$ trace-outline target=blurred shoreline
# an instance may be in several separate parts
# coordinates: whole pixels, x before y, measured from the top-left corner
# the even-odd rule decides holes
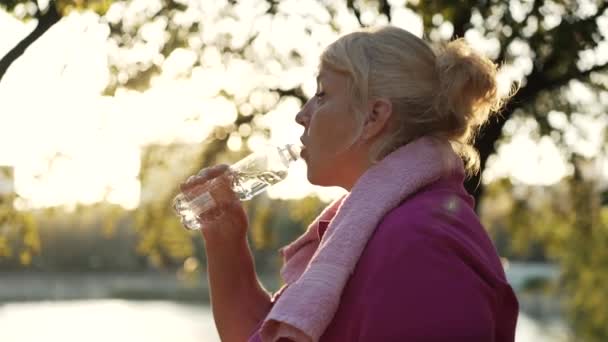
[[[37,270],[0,271],[0,302],[55,300],[76,300],[113,298],[143,300],[159,300],[209,302],[206,273],[199,271],[188,273],[170,268],[171,269],[129,271],[58,271],[48,272]],[[521,310],[537,318],[561,319],[561,299],[546,290],[546,285],[559,281],[559,269],[556,265],[545,263],[511,262],[505,266],[507,278],[518,296]],[[260,279],[269,291],[274,291],[280,287],[277,276],[261,274]]]
[[[186,274],[173,269],[160,270],[93,272],[45,272],[36,270],[0,271],[0,307],[4,312],[4,323],[26,324],[18,320],[34,315],[50,315],[54,312],[63,316],[77,317],[84,312],[96,311],[98,315],[105,315],[103,320],[111,320],[114,315],[151,315],[179,321],[184,327],[204,336],[203,340],[213,341],[216,337],[210,309],[206,275],[203,271]],[[561,310],[562,299],[544,291],[539,280],[552,281],[559,277],[559,268],[552,264],[511,262],[506,268],[507,276],[517,294],[520,304],[520,317],[518,321],[518,341],[566,341],[570,333]],[[262,276],[261,281],[271,290],[278,286],[276,276]],[[131,327],[132,333],[140,333],[144,330]],[[117,320],[112,324],[117,326],[123,323]],[[183,340],[200,340],[200,337]],[[21,331],[14,331],[16,337]]]
[[[15,302],[53,300],[73,300],[113,298],[143,300],[157,300],[188,301],[209,303],[209,300],[206,277],[201,275],[195,276],[190,275],[181,277],[179,273],[168,271],[111,272],[60,272],[18,271],[0,272],[0,302]]]

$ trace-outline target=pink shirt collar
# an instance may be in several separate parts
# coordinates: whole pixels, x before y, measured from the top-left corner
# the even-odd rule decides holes
[[[317,231],[319,240],[321,240],[327,229],[331,221],[329,220],[319,220],[318,226],[318,230]]]

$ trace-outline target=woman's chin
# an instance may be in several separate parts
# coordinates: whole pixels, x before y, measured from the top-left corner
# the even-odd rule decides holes
[[[313,185],[326,187],[329,186],[335,186],[334,182],[332,182],[332,175],[333,169],[327,169],[316,167],[314,163],[308,158],[306,162],[307,166],[307,178],[309,182]]]
[[[333,186],[335,185],[331,183],[327,177],[324,177],[318,174],[316,174],[312,172],[310,172],[310,168],[307,174],[307,175],[307,177],[308,181],[313,185],[326,187],[329,186]]]
[[[314,185],[321,185],[320,182],[320,180],[318,176],[310,166],[308,166],[307,169],[307,178],[309,182],[310,183]]]
[[[315,179],[310,167],[307,167],[307,178],[308,182],[314,185],[316,185],[315,183]]]

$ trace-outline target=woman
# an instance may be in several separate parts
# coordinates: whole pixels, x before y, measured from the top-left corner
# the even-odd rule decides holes
[[[281,273],[286,285],[272,298],[258,282],[246,237],[247,217],[237,197],[200,217],[206,249],[212,306],[217,329],[223,341],[513,341],[519,303],[507,281],[496,251],[474,212],[473,200],[463,188],[464,174],[477,171],[477,155],[470,145],[473,133],[500,105],[496,87],[496,66],[487,59],[473,52],[463,40],[452,41],[436,54],[423,40],[394,26],[379,29],[353,33],[342,37],[328,47],[321,56],[317,93],[303,107],[295,121],[306,129],[301,140],[305,147],[302,154],[308,168],[307,175],[311,183],[324,186],[340,186],[349,191],[347,195],[331,204],[309,227],[305,234],[280,251],[286,261]],[[201,175],[183,184],[185,188],[217,178],[226,178],[226,164],[204,170]]]

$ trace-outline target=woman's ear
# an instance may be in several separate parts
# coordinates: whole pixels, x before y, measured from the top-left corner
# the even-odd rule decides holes
[[[369,111],[364,126],[362,136],[365,140],[369,140],[381,134],[388,126],[389,120],[392,114],[392,105],[391,101],[385,98],[377,98],[370,101],[368,109]]]

